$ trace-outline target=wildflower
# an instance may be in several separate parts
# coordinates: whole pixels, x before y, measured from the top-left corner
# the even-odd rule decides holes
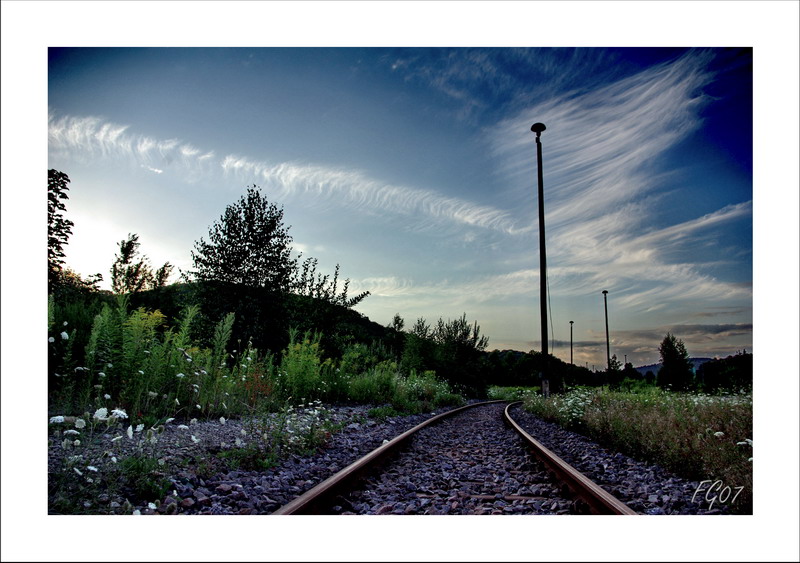
[[[180,406],[180,404],[178,399],[176,396],[175,401],[176,405],[179,406]]]
[[[118,408],[113,410],[112,411],[112,415],[110,415],[114,418],[120,419],[124,419],[128,418],[128,417],[127,413],[123,410]]]
[[[117,458],[114,456],[113,456],[110,458],[113,463],[117,463]]]
[[[76,439],[73,443],[74,446],[80,446],[81,442],[80,440]]]
[[[78,468],[73,468],[73,469],[78,475],[83,476],[82,470],[81,472]]]
[[[149,355],[150,353],[150,351],[149,350],[145,350],[142,352]]]
[[[49,337],[48,340],[49,343],[53,343],[55,342],[55,338],[53,337]]]
[[[246,436],[247,434],[246,430],[242,428],[240,431],[241,434]]]
[[[190,428],[186,425],[181,424],[176,427],[180,430],[187,430]]]
[[[64,416],[53,416],[55,417],[51,417],[49,421],[51,423],[63,423],[65,420]]]
[[[174,420],[176,420],[172,417],[171,417],[167,419],[166,418],[165,424],[167,424],[173,421]]]
[[[113,366],[113,364],[111,363],[107,363],[107,368],[112,368]]]
[[[67,340],[69,339],[69,335],[65,331],[61,333],[61,337],[63,340]]]
[[[79,429],[81,429],[85,427],[86,425],[85,419],[79,418],[75,420],[75,427]]]
[[[90,465],[89,467],[88,465],[86,469],[90,471],[97,472],[98,470],[98,468]]]
[[[226,421],[224,417],[220,417],[220,419],[219,420],[221,425],[225,425]]]
[[[720,438],[724,437],[724,433],[720,431],[716,432],[714,434],[715,437]]]
[[[241,447],[243,445],[243,441],[239,438],[238,437],[235,439],[235,443],[237,447]]]
[[[117,436],[113,438],[112,437],[111,443],[115,442],[121,439],[123,437],[121,436]]]
[[[142,375],[144,375],[144,372],[142,370],[138,370],[138,373]]]
[[[69,324],[67,323],[69,322],[65,321],[63,322],[63,326],[67,326]]]
[[[103,407],[96,410],[93,416],[93,418],[100,420],[107,420],[108,418],[108,412],[107,408]]]
[[[144,429],[144,425],[145,424],[141,423],[140,424],[139,423],[135,429],[135,432],[140,432]]]
[[[154,398],[158,396],[159,395],[155,392],[150,391],[149,393],[148,391],[148,396],[152,398]]]
[[[129,426],[126,432],[129,439],[133,439],[133,427],[131,426]]]
[[[737,445],[748,445],[752,447],[753,443],[751,439],[745,439],[744,441],[738,442],[737,441]]]
[[[198,439],[193,435],[191,435],[191,438],[194,443],[199,443],[200,440]]]
[[[98,375],[101,379],[102,378],[106,377],[106,374],[103,372],[99,372]]]
[[[197,409],[203,410],[202,409],[202,407],[198,404],[196,404]]]
[[[110,400],[111,398],[112,397],[108,394],[105,394],[104,397],[106,400]]]
[[[64,431],[64,435],[78,435],[79,433],[79,432],[75,430],[70,429]]]
[[[132,512],[132,515],[141,515],[141,514],[140,510],[136,509]]]

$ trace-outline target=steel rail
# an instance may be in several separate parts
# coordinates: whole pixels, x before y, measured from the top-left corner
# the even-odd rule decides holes
[[[636,512],[600,487],[579,471],[571,466],[562,459],[531,436],[511,417],[510,412],[511,407],[522,402],[509,403],[504,412],[505,420],[510,425],[519,433],[526,442],[533,453],[555,473],[557,477],[561,480],[580,498],[587,503],[592,511],[598,514],[636,515]]]
[[[324,505],[341,490],[347,487],[353,482],[367,469],[373,466],[391,454],[395,453],[418,431],[443,419],[454,415],[467,409],[506,401],[497,400],[475,403],[447,411],[431,418],[410,429],[357,460],[272,513],[272,515],[319,514],[319,507]]]

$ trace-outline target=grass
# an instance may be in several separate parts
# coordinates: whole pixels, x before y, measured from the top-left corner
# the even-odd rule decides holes
[[[536,415],[587,435],[603,445],[638,459],[659,464],[679,475],[692,480],[718,480],[728,487],[743,487],[732,510],[739,513],[752,513],[752,394],[727,395],[679,394],[651,388],[636,393],[584,388],[578,388],[567,393],[546,398],[530,395],[525,399],[524,408]]]
[[[77,312],[59,309],[50,298],[48,307],[49,387],[48,415],[63,422],[51,424],[50,439],[80,456],[78,442],[96,439],[109,424],[122,423],[141,444],[135,455],[115,460],[114,479],[87,474],[83,469],[66,465],[50,477],[50,511],[60,513],[92,513],[85,499],[113,490],[122,491],[132,502],[156,502],[167,486],[160,473],[161,466],[148,447],[158,441],[158,433],[170,420],[187,421],[240,418],[247,428],[246,433],[207,460],[198,460],[198,470],[221,463],[231,468],[268,469],[290,453],[309,454],[338,428],[327,421],[324,404],[351,403],[385,405],[372,413],[377,417],[428,412],[438,407],[463,405],[466,400],[432,372],[403,373],[382,349],[355,343],[346,349],[341,359],[325,358],[320,333],[291,331],[289,346],[278,355],[261,353],[248,342],[229,343],[235,318],[229,313],[216,324],[209,346],[202,346],[191,336],[198,311],[194,306],[187,307],[178,319],[170,319],[157,310],[137,309],[129,312],[127,297],[118,296],[115,305],[104,304],[94,318],[88,335],[67,327],[63,315]],[[122,420],[110,415],[114,412],[125,414]],[[84,469],[92,460],[80,460]],[[81,426],[71,428],[78,418]]]

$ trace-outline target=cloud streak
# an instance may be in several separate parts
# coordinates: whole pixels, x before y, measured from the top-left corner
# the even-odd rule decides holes
[[[287,162],[275,164],[230,154],[216,160],[214,151],[205,151],[176,139],[162,140],[129,132],[129,127],[106,122],[96,117],[51,116],[49,120],[49,147],[53,154],[68,154],[77,158],[120,158],[137,164],[143,168],[159,174],[171,168],[189,174],[189,179],[204,177],[213,172],[245,182],[254,182],[278,191],[278,198],[301,197],[310,205],[345,205],[353,211],[401,217],[416,230],[444,229],[464,227],[490,230],[508,234],[523,232],[528,228],[520,228],[509,212],[491,206],[477,204],[460,198],[445,196],[435,191],[386,183],[357,170]]]

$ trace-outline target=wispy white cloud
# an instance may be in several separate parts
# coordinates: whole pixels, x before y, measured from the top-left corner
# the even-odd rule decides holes
[[[508,234],[522,232],[528,227],[520,228],[510,212],[490,206],[478,204],[431,190],[382,182],[361,171],[291,162],[273,163],[235,155],[227,155],[217,161],[214,151],[205,151],[176,139],[162,140],[143,135],[132,135],[128,127],[105,122],[96,117],[80,118],[68,116],[57,118],[51,114],[49,125],[50,150],[56,154],[66,152],[78,158],[115,157],[129,160],[153,172],[179,168],[181,174],[188,173],[189,179],[216,172],[243,182],[253,182],[277,191],[278,198],[301,197],[309,206],[342,205],[352,211],[402,217],[412,230],[443,229],[463,227],[486,229]]]

